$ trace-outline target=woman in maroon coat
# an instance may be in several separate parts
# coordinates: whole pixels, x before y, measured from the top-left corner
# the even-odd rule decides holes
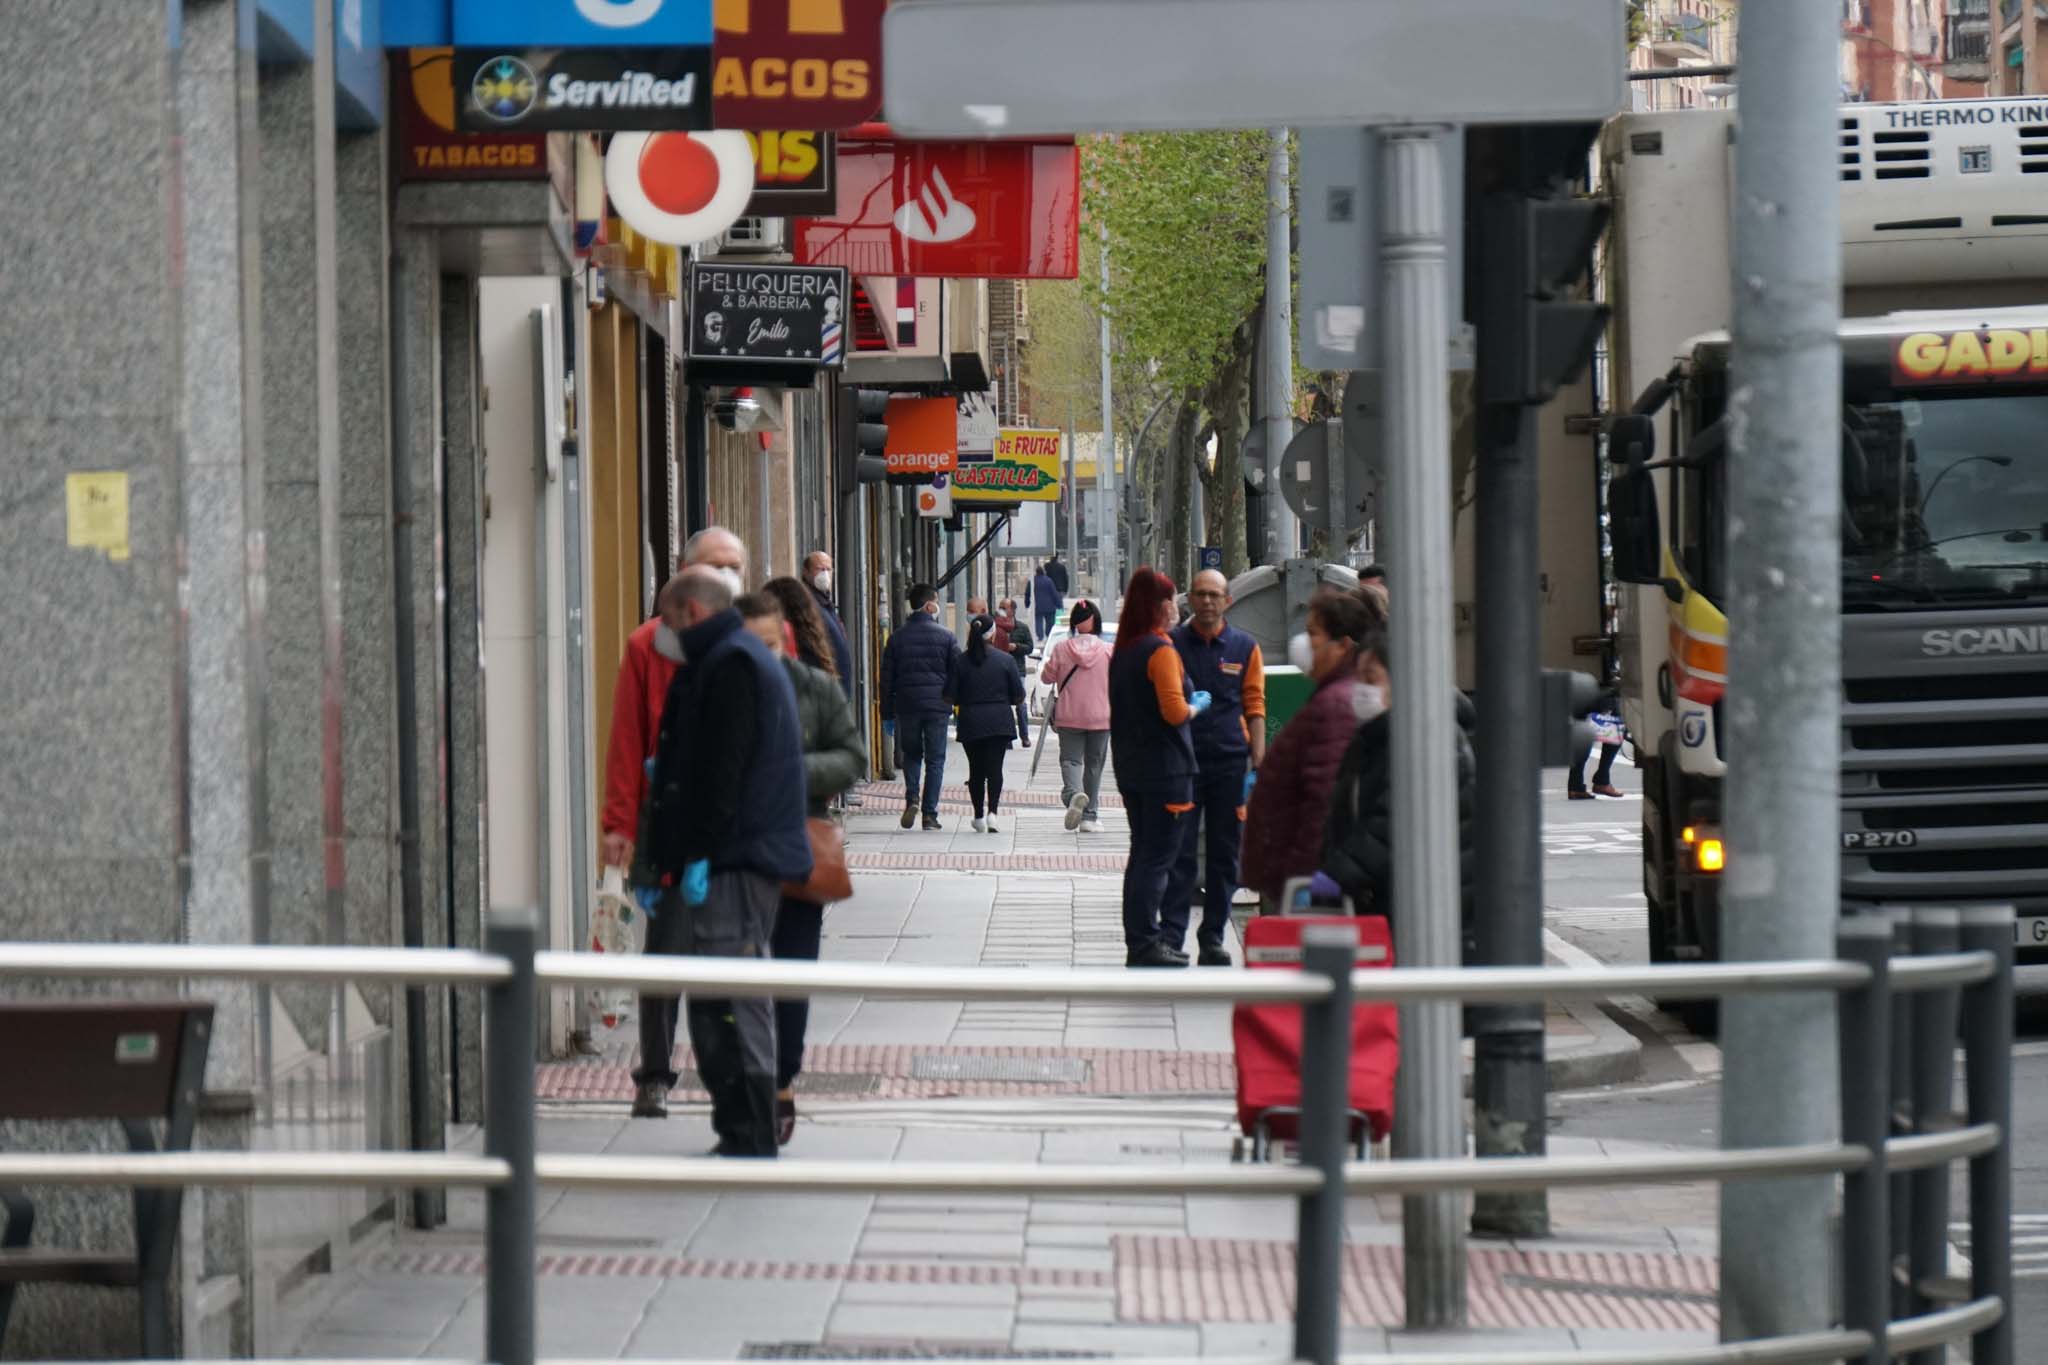
[[[1309,607],[1306,657],[1296,659],[1317,685],[1309,700],[1275,738],[1258,772],[1247,810],[1242,849],[1243,884],[1255,888],[1269,903],[1278,904],[1288,879],[1313,875],[1321,865],[1323,835],[1332,791],[1345,754],[1361,718],[1357,705],[1359,649],[1375,622],[1369,606],[1356,595],[1323,588]]]

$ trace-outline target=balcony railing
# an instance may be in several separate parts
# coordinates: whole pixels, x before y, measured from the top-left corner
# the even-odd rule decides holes
[[[1988,65],[1992,46],[1988,12],[1975,15],[1952,14],[1945,20],[1945,40],[1942,54],[1947,63],[1954,65]]]

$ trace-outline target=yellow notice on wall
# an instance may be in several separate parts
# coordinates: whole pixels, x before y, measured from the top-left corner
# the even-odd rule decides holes
[[[126,472],[80,472],[68,474],[66,482],[67,521],[67,542],[70,547],[102,550],[112,562],[126,562],[130,554],[129,477]]]

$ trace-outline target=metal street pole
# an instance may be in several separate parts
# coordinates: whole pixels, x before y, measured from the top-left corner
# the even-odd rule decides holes
[[[1078,474],[1078,454],[1075,429],[1075,404],[1070,398],[1067,431],[1066,501],[1068,521],[1068,549],[1072,557],[1069,574],[1077,578],[1080,572],[1081,550],[1079,535],[1079,508],[1081,492]],[[1054,541],[1057,549],[1058,537],[1055,530]]]
[[[1455,735],[1448,371],[1447,268],[1442,174],[1444,127],[1389,128],[1381,144],[1381,292],[1389,519],[1404,530],[1391,544],[1390,577],[1399,588],[1401,609],[1393,614],[1392,782],[1402,796],[1402,818],[1394,824],[1397,937],[1407,966],[1457,967],[1460,959],[1460,896]],[[1463,1156],[1460,1009],[1454,1002],[1402,1006],[1402,1051],[1395,1135],[1397,1155],[1408,1159]],[[1462,1327],[1467,1313],[1463,1196],[1453,1192],[1404,1198],[1405,1319],[1410,1329]]]
[[[1477,461],[1477,664],[1479,716],[1477,842],[1476,931],[1479,962],[1489,965],[1542,965],[1543,888],[1540,791],[1542,753],[1539,600],[1537,407],[1489,403],[1480,409]],[[1542,1156],[1547,1148],[1544,1006],[1534,1001],[1480,1007],[1475,1013],[1474,1125],[1476,1151],[1483,1156]],[[1539,1237],[1549,1235],[1546,1191],[1479,1193],[1474,1204],[1472,1231],[1496,1236]],[[1486,364],[1490,345],[1482,334],[1479,363]]]
[[[1266,296],[1261,347],[1260,401],[1266,427],[1265,491],[1267,562],[1277,564],[1296,556],[1299,536],[1298,522],[1280,492],[1284,453],[1292,435],[1291,415],[1293,343],[1289,164],[1288,130],[1272,130],[1268,172],[1268,208]]]
[[[1745,74],[1736,169],[1728,526],[1744,548],[1729,559],[1728,759],[1724,819],[1729,851],[1720,924],[1724,959],[1733,962],[1827,957],[1833,950],[1839,903],[1839,861],[1816,852],[1838,847],[1840,713],[1840,221],[1837,177],[1839,27],[1832,8],[1809,4],[1764,4],[1745,9],[1740,58]],[[1834,1142],[1839,1132],[1836,1001],[1830,993],[1776,993],[1723,1001],[1723,1144],[1727,1149]],[[1730,1184],[1721,1193],[1721,1336],[1734,1341],[1824,1329],[1834,1297],[1830,1227],[1834,1178],[1817,1176]]]
[[[1102,441],[1098,457],[1098,501],[1101,512],[1101,522],[1098,532],[1098,596],[1107,596],[1115,585],[1122,581],[1115,445],[1115,428],[1112,414],[1111,333],[1109,317],[1105,309],[1100,316],[1101,419]],[[1100,285],[1106,301],[1110,287],[1109,239],[1105,223],[1101,229]]]

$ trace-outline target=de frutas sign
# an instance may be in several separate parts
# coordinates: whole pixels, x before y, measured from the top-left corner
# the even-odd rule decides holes
[[[838,366],[844,362],[848,273],[836,268],[711,262],[693,263],[690,273],[691,323],[689,355],[692,359],[753,365]]]
[[[458,49],[453,72],[460,127],[471,132],[698,130],[710,127],[709,47],[639,48]]]

